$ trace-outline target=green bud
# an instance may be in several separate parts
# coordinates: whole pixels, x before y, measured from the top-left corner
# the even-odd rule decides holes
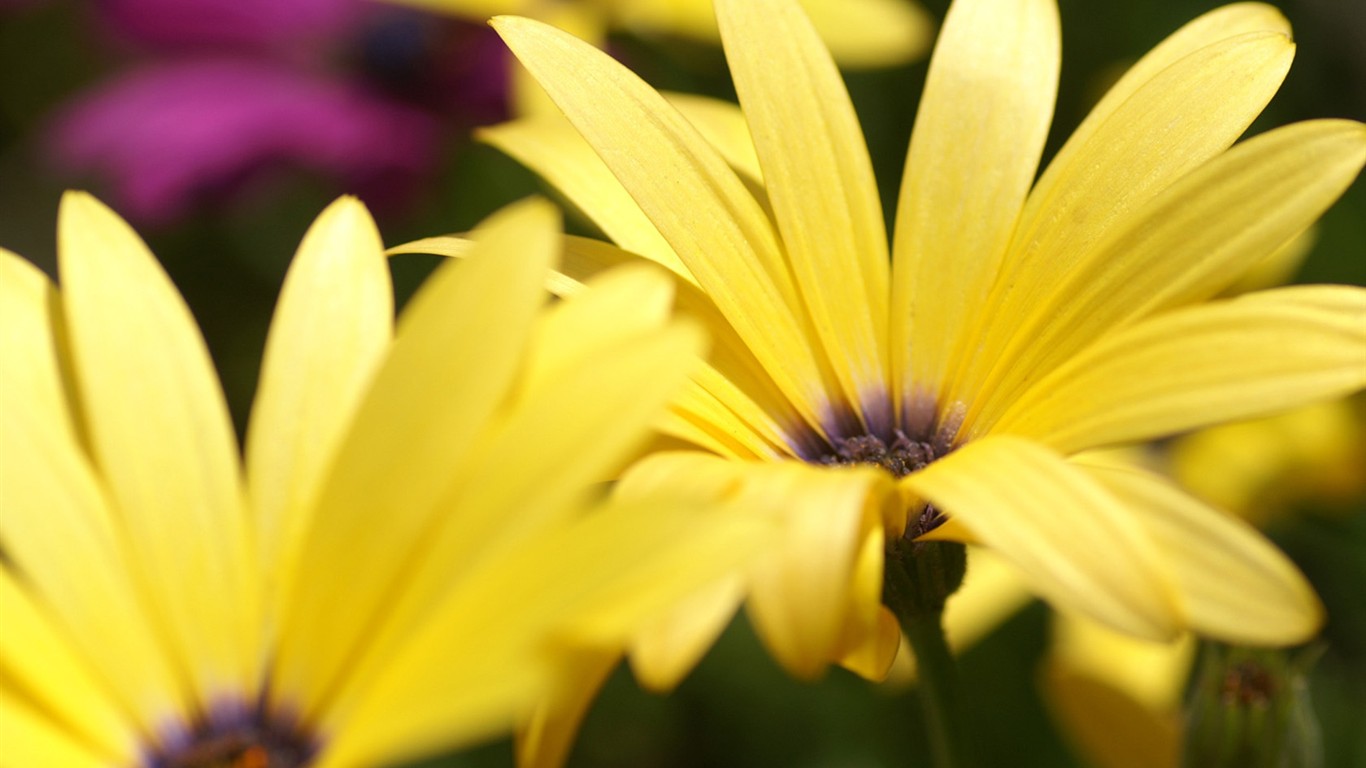
[[[1182,764],[1188,768],[1316,768],[1322,764],[1321,736],[1308,693],[1305,673],[1319,654],[1302,650],[1240,648],[1208,641],[1203,643],[1197,676],[1187,701],[1186,734]]]

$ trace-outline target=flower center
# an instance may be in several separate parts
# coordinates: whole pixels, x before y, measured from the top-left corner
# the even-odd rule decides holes
[[[149,768],[302,768],[310,763],[316,752],[316,744],[309,736],[290,724],[271,718],[267,713],[257,712],[245,718],[236,718],[226,723],[201,723],[196,725],[180,745],[160,750],[149,762]]]
[[[940,456],[931,442],[913,440],[900,430],[896,430],[890,444],[878,436],[867,434],[844,438],[835,438],[831,451],[819,457],[815,463],[833,466],[862,464],[880,467],[896,478],[904,477],[928,465]]]

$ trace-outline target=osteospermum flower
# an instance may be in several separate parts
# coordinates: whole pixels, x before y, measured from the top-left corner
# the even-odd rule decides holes
[[[184,303],[132,229],[90,196],[72,193],[63,200],[59,228],[60,291],[25,260],[0,252],[3,386],[0,515],[0,712],[6,763],[34,766],[141,766],[145,768],[343,766],[386,764],[503,731],[564,680],[572,642],[612,643],[644,614],[714,575],[716,564],[735,561],[756,532],[726,524],[698,527],[696,508],[665,497],[647,506],[595,501],[586,489],[623,458],[699,352],[698,330],[668,320],[669,281],[638,268],[617,272],[550,310],[543,306],[542,285],[556,252],[556,216],[546,203],[523,204],[482,227],[469,263],[437,273],[406,309],[394,334],[386,258],[372,221],[358,201],[343,198],[324,212],[306,236],[284,286],[271,331],[246,447],[244,482],[229,418],[206,351]]]
[[[687,483],[739,484],[750,504],[783,509],[791,526],[742,577],[698,596],[637,648],[637,671],[658,684],[677,678],[745,596],[760,635],[790,670],[811,675],[833,658],[876,677],[896,643],[896,624],[882,607],[885,546],[924,536],[980,542],[1014,565],[1038,595],[1132,635],[1164,639],[1184,629],[1246,642],[1294,643],[1317,630],[1322,609],[1298,570],[1258,534],[1154,476],[1068,458],[1087,449],[1146,440],[1352,391],[1366,384],[1366,290],[1341,286],[1294,287],[1211,301],[1224,286],[1307,228],[1349,185],[1366,159],[1366,125],[1338,119],[1299,123],[1233,145],[1279,87],[1294,52],[1285,18],[1267,5],[1238,3],[1200,17],[1164,41],[1119,80],[1036,179],[1055,96],[1060,34],[1052,0],[958,0],[948,13],[933,57],[908,155],[890,251],[869,158],[849,98],[826,50],[796,4],[782,0],[719,0],[715,8],[748,133],[681,113],[621,65],[566,33],[532,20],[502,17],[493,24],[583,137],[547,117],[488,131],[488,139],[543,174],[624,249],[673,269],[683,290],[680,303],[710,323],[719,350],[674,407],[666,431],[703,449],[652,455],[626,477],[627,488]],[[602,247],[572,263],[581,275],[632,255]]]

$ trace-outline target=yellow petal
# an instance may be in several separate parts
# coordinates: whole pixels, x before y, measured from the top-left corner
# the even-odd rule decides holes
[[[745,180],[757,197],[764,195],[762,171],[745,115],[736,104],[718,99],[679,92],[661,92],[674,108],[678,110]]]
[[[1173,575],[1187,626],[1201,635],[1233,643],[1251,645],[1288,645],[1304,642],[1315,634],[1323,622],[1323,608],[1310,585],[1292,562],[1246,522],[1205,505],[1159,477],[1139,470],[1092,467],[1087,471],[1127,504],[1160,550],[1165,566]]]
[[[1242,418],[1248,418],[1351,392],[1366,385],[1366,289],[1342,286],[1306,286],[1262,292],[1163,314],[1102,338],[1034,385],[1012,405],[992,431],[1028,435],[1069,454],[1081,449],[1143,440]]]
[[[894,243],[895,265],[891,312],[893,371],[899,378],[898,394],[902,399],[937,395],[971,307],[982,301],[1006,247],[1038,165],[1054,104],[1059,66],[1059,33],[1056,7],[1046,0],[1007,3],[996,0],[961,0],[951,6],[932,59],[907,158],[898,207]]]
[[[259,553],[266,575],[284,574],[306,526],[322,476],[391,340],[393,319],[393,301],[387,263],[378,231],[364,206],[355,198],[342,198],[323,211],[305,236],[286,277],[268,337],[246,445],[247,476],[259,534]]]
[[[193,704],[183,699],[187,671],[180,660],[170,655],[162,641],[166,629],[159,614],[147,611],[144,601],[146,587],[136,576],[99,484],[73,437],[52,414],[28,408],[8,386],[0,388],[0,510],[0,535],[7,557],[50,611],[54,623],[91,664],[93,673],[138,726],[150,734],[163,718],[188,714]],[[7,642],[23,639],[21,608],[4,610]],[[27,657],[8,661],[20,668],[32,663],[41,646],[6,647],[6,655],[22,650]],[[98,711],[89,713],[92,725],[100,720]],[[18,601],[17,592],[5,598]]]
[[[1064,734],[1095,768],[1176,768],[1180,765],[1181,733],[1179,717],[1175,713],[1151,711],[1109,684],[1095,678],[1080,674],[1058,664],[1049,664],[1041,678],[1054,716],[1065,729]]]
[[[572,524],[552,526],[464,581],[448,599],[430,613],[426,627],[389,658],[374,686],[350,702],[355,706],[331,711],[323,729],[337,738],[319,762],[324,766],[393,760],[491,735],[529,714],[533,705],[551,694],[565,653],[586,644],[602,648],[621,647],[644,621],[750,558],[774,528],[772,521],[726,508],[708,510],[666,495],[631,503],[614,502]]]
[[[856,404],[878,432],[890,428],[893,415],[887,411],[885,347],[888,291],[888,255],[881,206],[866,146],[848,94],[833,63],[807,19],[793,3],[776,0],[717,2],[717,16],[735,84],[763,170],[765,186],[796,282],[820,342],[849,402]]]
[[[1003,371],[986,400],[972,403],[980,413],[976,429],[985,429],[1023,383],[1034,380],[1108,330],[1159,310],[1208,298],[1302,232],[1340,196],[1366,161],[1366,125],[1340,119],[1300,123],[1266,133],[1239,145],[1187,175],[1122,222],[1038,305],[1030,319],[1015,330],[1015,342],[1000,364]]]
[[[6,408],[21,407],[37,411],[33,417],[49,422],[74,440],[78,434],[68,399],[70,382],[62,371],[57,341],[54,337],[53,323],[58,321],[60,311],[59,298],[52,283],[40,270],[10,251],[0,249],[0,365],[5,377],[3,395]]]
[[[8,686],[0,686],[0,740],[5,745],[5,765],[24,766],[62,766],[66,768],[104,768],[119,764],[134,764],[138,756],[134,754],[124,755],[122,760],[94,751],[51,721],[40,711],[27,702],[20,700]]]
[[[1077,610],[1128,634],[1156,639],[1174,636],[1180,618],[1167,573],[1162,568],[1158,552],[1125,504],[1088,475],[1048,449],[1022,439],[1001,436],[974,441],[903,480],[921,496],[969,528],[981,542],[1019,569],[1021,575],[1034,591],[1057,606]]]
[[[689,281],[693,279],[687,268],[634,200],[590,146],[561,114],[554,112],[480,129],[476,134],[479,139],[499,149],[538,174],[564,196],[605,234],[623,249],[644,256]]]
[[[813,356],[798,308],[801,303],[773,229],[762,209],[716,151],[661,96],[604,53],[564,33],[528,19],[502,17],[492,23],[616,175],[787,396],[814,425],[825,420],[823,385],[828,375]]]
[[[228,692],[250,698],[259,678],[259,614],[254,555],[250,550],[239,481],[238,452],[226,406],[204,343],[184,302],[139,237],[109,209],[84,193],[67,193],[59,212],[59,268],[77,378],[88,421],[93,453],[124,527],[132,564],[165,624],[174,655],[196,682],[199,695],[211,698]]]
[[[835,661],[844,668],[870,681],[882,681],[887,679],[899,654],[902,637],[900,626],[895,616],[884,606],[879,606],[874,623],[871,627],[859,629],[852,635],[846,635],[841,654]]]
[[[1001,353],[1021,324],[1056,292],[1058,286],[1092,248],[1170,184],[1230,146],[1274,94],[1289,67],[1294,47],[1284,32],[1274,31],[1242,35],[1209,45],[1185,56],[1143,83],[1094,132],[1072,140],[1053,161],[1031,193],[980,320],[969,333],[976,355],[960,370],[950,399],[969,403],[1008,372],[1010,360]]]
[[[868,537],[882,535],[882,507],[897,495],[888,475],[868,468],[846,469],[815,467],[794,461],[776,464],[754,464],[740,468],[750,504],[781,514],[784,524],[780,537],[771,542],[768,552],[754,564],[748,608],[757,632],[775,657],[795,676],[809,678],[819,674],[829,662],[839,657],[843,633],[852,612],[861,610],[874,618],[880,594],[870,603],[855,599],[853,587],[858,559]]]
[[[564,764],[572,748],[579,726],[606,679],[621,658],[618,651],[583,650],[572,654],[559,665],[559,682],[553,695],[540,703],[527,721],[519,726],[515,743],[517,768],[558,768]]]
[[[1106,683],[1136,702],[1151,713],[1175,714],[1180,710],[1183,691],[1195,655],[1196,639],[1185,633],[1173,642],[1150,642],[1118,633],[1079,616],[1055,613],[1052,623],[1050,654],[1054,663],[1072,672]]]
[[[404,310],[392,348],[362,404],[319,494],[318,508],[326,511],[307,532],[308,545],[300,550],[294,581],[272,680],[280,693],[305,700],[289,703],[306,715],[313,715],[347,668],[356,643],[373,629],[376,614],[392,599],[395,579],[406,567],[435,516],[446,514],[436,506],[448,487],[452,471],[478,449],[477,437],[508,394],[521,367],[534,316],[544,300],[542,288],[557,242],[557,214],[548,203],[533,200],[497,213],[474,235],[479,244],[470,258],[447,264],[430,279]],[[345,602],[334,600],[338,583],[350,585]]]
[[[968,564],[963,585],[946,603],[943,621],[949,643],[956,653],[966,650],[988,635],[1026,605],[1032,597],[1024,580],[1016,569],[996,553],[978,546],[969,546],[968,551]]]
[[[1215,9],[1185,24],[1140,59],[1110,88],[1073,133],[1050,167],[1050,173],[1068,163],[1068,158],[1091,140],[1123,105],[1163,71],[1201,49],[1242,36],[1270,32],[1289,37],[1291,32],[1289,23],[1276,7],[1258,2],[1238,2]],[[1112,126],[1109,131],[1121,126]]]
[[[732,575],[680,601],[665,615],[641,627],[632,640],[629,659],[631,668],[639,682],[648,689],[662,692],[671,690],[692,670],[730,622],[744,597],[744,582],[736,575]]]
[[[750,458],[801,455],[818,451],[813,433],[707,295],[690,283],[676,283],[675,313],[701,322],[712,342],[708,363],[694,368],[694,385],[681,392],[674,404],[677,412],[658,426],[674,436],[727,455],[742,455]],[[614,267],[640,261],[639,257],[604,242],[566,235],[561,269],[551,273],[546,287],[558,296],[574,295],[584,289],[584,282]],[[472,244],[468,239],[449,236],[423,239],[392,248],[390,254],[423,253],[464,258]]]
[[[4,632],[0,634],[0,699],[8,706],[34,710],[33,716],[44,721],[45,727],[61,733],[64,740],[100,756],[110,764],[132,765],[138,758],[137,723],[130,718],[87,665],[90,659],[68,641],[69,635],[53,624],[24,588],[5,569],[0,571],[0,613],[4,618]],[[7,761],[15,758],[13,736],[14,722],[6,712],[0,719],[5,725],[1,741],[5,744]],[[68,764],[63,762],[35,761],[31,765]]]

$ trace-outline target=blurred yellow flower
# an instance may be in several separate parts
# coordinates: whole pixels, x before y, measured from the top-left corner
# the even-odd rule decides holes
[[[1295,567],[1250,527],[1210,508],[1156,476],[1070,457],[1096,447],[1134,443],[1350,392],[1366,385],[1366,290],[1342,286],[1292,287],[1216,302],[1211,297],[1309,226],[1348,186],[1366,160],[1366,125],[1342,120],[1305,121],[1231,146],[1278,89],[1294,52],[1285,18],[1267,5],[1238,3],[1203,16],[1172,35],[1121,77],[1035,181],[1053,105],[1060,56],[1057,12],[1051,1],[960,0],[950,9],[935,50],[907,161],[890,258],[872,168],[846,91],[818,36],[793,2],[720,0],[717,16],[745,118],[696,117],[695,104],[676,108],[616,62],[570,35],[529,19],[500,18],[493,23],[573,125],[544,116],[488,130],[486,138],[541,173],[623,248],[581,246],[569,278],[639,255],[672,269],[680,285],[680,305],[709,324],[718,350],[674,407],[666,432],[705,449],[654,454],[626,474],[624,487],[701,483],[736,491],[756,507],[783,509],[789,520],[782,539],[733,583],[699,596],[632,660],[645,679],[665,685],[688,668],[743,597],[769,649],[796,674],[813,675],[831,658],[875,677],[897,644],[896,624],[881,607],[884,540],[923,535],[980,542],[1019,569],[1036,595],[1136,636],[1170,639],[1184,629],[1246,642],[1287,643],[1312,635],[1322,619],[1319,603]]]
[[[702,349],[697,328],[668,320],[671,286],[661,274],[633,268],[604,275],[580,296],[546,309],[542,287],[557,250],[557,215],[546,203],[527,203],[498,215],[477,231],[469,262],[438,272],[404,312],[395,334],[388,269],[378,232],[360,203],[344,198],[325,210],[303,240],[276,307],[245,451],[245,479],[229,417],[205,346],[187,308],[146,247],[121,219],[86,194],[66,196],[59,216],[60,288],[16,255],[0,251],[0,352],[4,381],[0,411],[0,615],[0,710],[6,763],[31,766],[361,766],[387,763],[504,732],[572,674],[573,642],[619,645],[639,621],[750,555],[764,530],[747,529],[733,513],[699,526],[696,506],[663,496],[647,505],[594,501],[587,487],[627,457]]]

